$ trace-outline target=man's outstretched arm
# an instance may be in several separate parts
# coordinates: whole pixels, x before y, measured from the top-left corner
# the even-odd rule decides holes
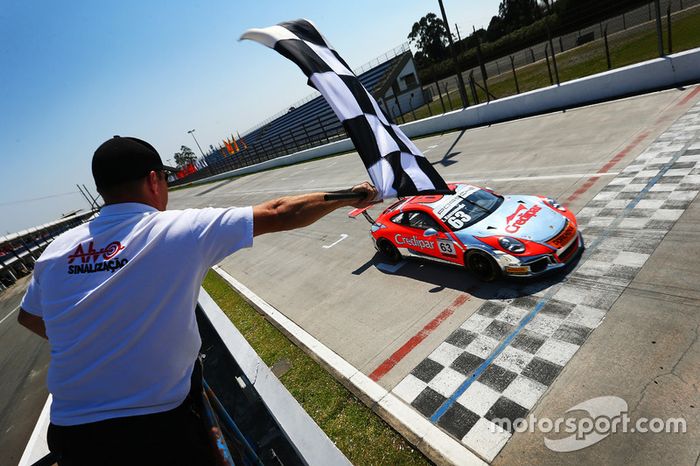
[[[331,201],[324,200],[325,193],[302,194],[298,196],[281,197],[253,207],[253,235],[256,236],[277,231],[291,230],[307,226],[341,207],[354,207],[361,208],[369,206],[377,195],[377,189],[369,183],[365,182],[353,187],[352,191],[365,194],[364,198],[358,199],[347,199]]]
[[[34,333],[40,336],[45,339],[47,339],[46,331],[44,322],[42,318],[25,311],[24,309],[20,309],[17,320],[18,320],[18,323],[25,327]]]

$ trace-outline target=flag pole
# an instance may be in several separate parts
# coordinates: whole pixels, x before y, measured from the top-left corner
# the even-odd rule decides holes
[[[324,194],[324,200],[327,201],[339,200],[354,199],[359,199],[364,198],[366,194],[363,192],[354,192],[347,190],[345,191],[340,191],[328,193]]]
[[[350,190],[343,190],[326,193],[324,196],[325,201],[341,200],[352,199],[362,199],[366,195],[362,192],[354,192]],[[438,195],[454,195],[456,192],[452,190],[434,190],[430,191],[425,191],[415,195],[415,196]]]

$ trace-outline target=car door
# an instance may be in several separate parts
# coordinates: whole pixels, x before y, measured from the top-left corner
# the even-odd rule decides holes
[[[422,219],[425,225],[436,230],[439,233],[434,237],[436,245],[436,257],[440,259],[461,264],[463,263],[457,258],[461,256],[460,251],[463,251],[462,245],[458,242],[455,242],[454,235],[449,232],[446,228],[445,225],[440,222],[430,213],[425,212],[426,218]]]
[[[419,240],[414,246],[409,248],[421,253],[443,260],[454,262],[458,262],[457,257],[457,251],[455,245],[446,233],[441,224],[428,213],[423,211],[406,211],[404,221],[412,236]],[[426,230],[433,229],[437,231],[437,235],[433,236],[424,236]]]

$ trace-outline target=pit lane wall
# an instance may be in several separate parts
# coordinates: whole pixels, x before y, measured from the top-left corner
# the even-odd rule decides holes
[[[477,105],[402,125],[402,129],[407,136],[412,138],[459,129],[481,126],[574,107],[700,82],[700,47],[691,50],[566,82],[552,86]],[[354,150],[350,139],[346,139],[223,173],[191,183],[193,185],[235,177]]]

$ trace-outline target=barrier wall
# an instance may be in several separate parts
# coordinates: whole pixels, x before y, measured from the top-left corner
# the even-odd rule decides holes
[[[453,130],[480,126],[624,97],[674,87],[681,85],[700,82],[700,47],[691,50],[570,81],[561,84],[532,91],[405,124],[400,126],[407,136],[413,138]],[[224,173],[190,183],[194,185],[248,174],[353,150],[355,149],[350,139],[346,139]]]
[[[700,82],[700,48],[662,58],[656,59],[601,73],[536,90],[473,106],[466,109],[409,123],[401,126],[407,136],[414,137],[440,132],[489,124],[584,105],[677,86],[683,84]]]
[[[214,328],[231,356],[239,366],[265,404],[277,423],[306,464],[315,465],[327,465],[350,466],[350,462],[298,403],[272,372],[229,319],[204,289],[200,288],[198,303],[204,315]],[[30,466],[46,456],[49,452],[46,440],[46,434],[49,424],[51,396],[49,396],[18,465]]]

